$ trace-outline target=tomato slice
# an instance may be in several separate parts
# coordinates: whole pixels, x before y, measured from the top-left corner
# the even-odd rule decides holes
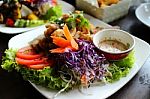
[[[30,60],[39,58],[43,55],[42,54],[38,54],[34,51],[32,47],[28,46],[29,47],[24,47],[18,50],[16,54],[17,57],[19,58],[26,59]]]
[[[48,66],[52,66],[54,62],[52,60],[48,60],[46,63],[42,64],[30,65],[26,66],[29,68],[34,69],[38,69],[36,70],[40,69],[44,69],[43,68]]]
[[[30,60],[28,60],[16,57],[15,59],[18,64],[23,65],[30,65],[43,64],[48,63],[47,60],[48,59],[43,57],[41,58]]]
[[[45,67],[49,66],[49,64],[37,64],[35,65],[28,65],[27,67],[31,68],[32,69],[43,69]]]
[[[27,59],[30,60],[40,58],[42,55],[41,54],[33,55],[26,54],[22,53],[18,53],[17,51],[16,56],[23,59]]]
[[[29,68],[36,69],[42,69],[47,66],[52,66],[54,62],[52,60],[48,60],[48,58],[43,56],[42,54],[37,54],[32,47],[28,46],[23,48],[22,48],[18,50],[16,54],[16,58],[15,59],[18,64],[23,65]]]

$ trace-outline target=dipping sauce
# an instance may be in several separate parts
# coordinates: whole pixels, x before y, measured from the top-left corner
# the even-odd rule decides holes
[[[115,53],[119,53],[128,49],[128,47],[124,44],[123,43],[116,40],[104,40],[99,43],[99,47],[100,49],[105,51],[108,52]]]

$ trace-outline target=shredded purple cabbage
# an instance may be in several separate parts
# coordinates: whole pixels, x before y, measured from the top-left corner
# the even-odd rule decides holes
[[[69,69],[73,70],[74,72],[79,74],[81,78],[82,75],[86,75],[86,79],[89,83],[94,81],[95,80],[102,80],[104,76],[104,75],[107,71],[108,62],[106,60],[103,54],[100,54],[100,55],[96,52],[96,48],[93,43],[88,41],[83,40],[79,40],[77,41],[79,45],[79,50],[75,52],[73,51],[66,52],[62,54],[60,54],[56,56],[55,57],[56,61],[60,64],[62,64],[62,63],[66,65]]]

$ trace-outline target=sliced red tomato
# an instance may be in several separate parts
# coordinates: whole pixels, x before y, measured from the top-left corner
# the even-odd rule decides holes
[[[7,18],[6,21],[6,25],[12,27],[14,26],[14,20],[10,18]]]
[[[18,64],[23,65],[29,68],[36,69],[42,69],[47,66],[52,66],[53,65],[53,61],[52,60],[48,60],[48,58],[43,56],[42,54],[37,54],[32,47],[28,46],[29,47],[26,47],[19,49],[17,53],[16,54],[16,58],[15,59]]]
[[[43,55],[42,54],[38,54],[34,51],[32,47],[28,46],[29,47],[24,47],[18,50],[18,53],[17,51],[16,56],[19,58],[26,59],[30,60],[39,58]]]
[[[35,65],[28,65],[27,67],[31,68],[32,69],[43,69],[45,67],[49,66],[49,64],[37,64]]]
[[[29,68],[36,69],[43,69],[43,68],[48,66],[52,66],[54,62],[52,60],[48,60],[45,64],[41,64],[31,65],[26,66]]]
[[[16,57],[17,58],[15,58],[17,63],[21,65],[27,65],[25,66],[30,65],[43,64],[47,63],[45,64],[49,63],[47,62],[47,58],[42,58],[44,57],[31,60],[28,60]]]
[[[34,52],[32,47],[31,46],[27,46],[22,48],[21,48],[17,51],[20,52],[25,52],[25,51],[29,53],[29,52],[33,52],[30,54],[34,54],[32,53]]]

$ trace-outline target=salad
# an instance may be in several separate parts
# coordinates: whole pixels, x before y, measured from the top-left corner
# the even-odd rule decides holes
[[[98,31],[102,29],[98,27],[94,27],[83,15],[83,12],[75,11],[74,13],[64,14],[61,18],[57,19],[46,25],[46,29],[43,34],[33,40],[33,41],[29,42],[29,46],[24,47],[20,49],[7,49],[5,52],[5,56],[3,56],[2,63],[1,67],[6,70],[11,71],[15,70],[22,75],[25,80],[28,80],[35,84],[43,86],[47,88],[60,91],[53,97],[55,97],[62,92],[71,90],[75,88],[79,88],[83,92],[82,88],[87,88],[96,83],[112,83],[127,75],[132,67],[135,61],[134,54],[133,50],[127,57],[122,60],[118,61],[108,61],[103,54],[99,52],[99,51],[94,45],[92,41],[92,36]]]
[[[59,18],[62,14],[62,10],[60,4],[59,6],[56,0],[3,0],[3,2],[0,6],[0,23],[3,24],[4,24],[9,27],[33,27],[45,24],[46,23],[55,18]]]

